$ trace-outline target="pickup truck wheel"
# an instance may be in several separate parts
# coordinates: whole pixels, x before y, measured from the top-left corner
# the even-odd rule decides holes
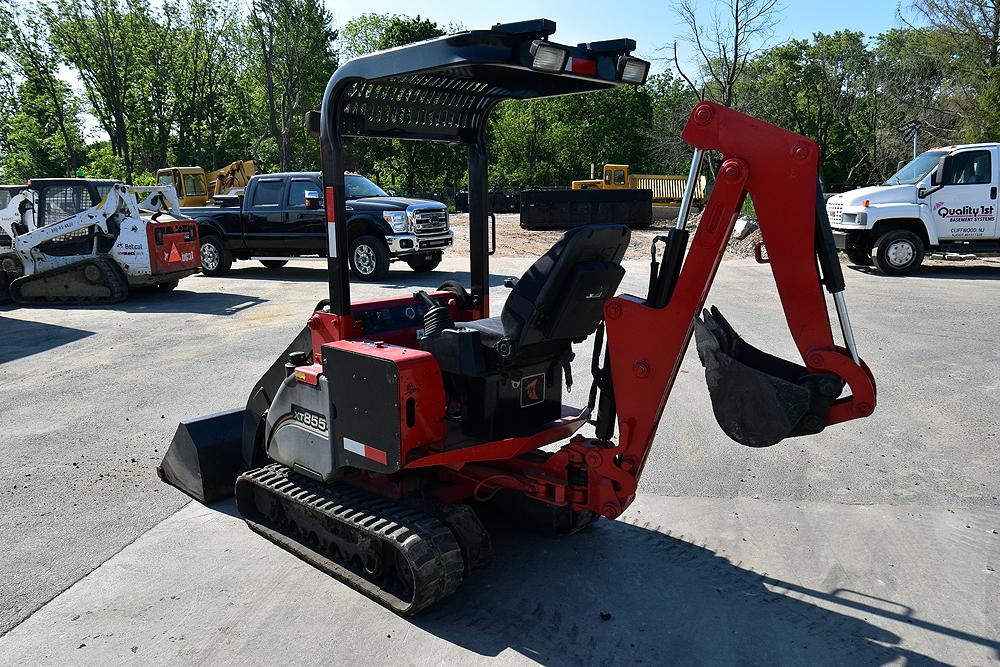
[[[265,267],[271,269],[276,269],[284,267],[288,262],[288,260],[260,260],[261,264]]]
[[[413,271],[420,273],[433,271],[442,262],[442,256],[439,252],[430,256],[421,256],[409,258],[404,258],[404,260]]]
[[[350,264],[355,275],[363,281],[368,282],[381,280],[385,278],[389,269],[389,253],[384,239],[371,235],[365,235],[357,238],[350,244]]]
[[[213,236],[206,236],[201,239],[201,261],[202,273],[209,276],[222,276],[229,272],[231,268],[233,260],[232,255],[225,247],[223,242],[219,237]]]
[[[898,276],[910,274],[921,264],[924,253],[923,244],[920,238],[914,233],[904,230],[892,230],[884,234],[875,242],[872,254],[872,258],[876,267],[885,274]]]
[[[845,253],[852,264],[859,266],[870,267],[873,263],[871,255],[871,251],[860,248],[852,248],[845,251]]]

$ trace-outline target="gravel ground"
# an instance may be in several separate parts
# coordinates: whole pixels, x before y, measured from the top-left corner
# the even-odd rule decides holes
[[[518,213],[497,213],[497,247],[495,257],[520,257],[543,254],[563,235],[565,231],[535,231],[522,229],[519,223],[520,217]],[[630,245],[624,259],[649,260],[650,245],[654,237],[669,228],[674,226],[674,222],[656,221],[649,229],[632,229]],[[455,235],[455,247],[463,251],[468,248],[469,238],[469,221],[467,212],[450,215],[450,222]]]

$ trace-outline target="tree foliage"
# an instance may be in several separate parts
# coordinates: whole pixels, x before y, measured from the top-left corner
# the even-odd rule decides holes
[[[210,170],[244,157],[257,160],[260,171],[318,168],[317,142],[303,128],[304,111],[319,108],[326,83],[340,61],[457,31],[420,16],[366,13],[336,28],[322,0],[249,0],[245,6],[197,0],[0,0],[0,172],[5,181],[71,174],[81,165],[87,174],[149,183],[158,167],[197,163]],[[679,136],[692,105],[706,96],[816,139],[823,151],[825,180],[832,185],[862,184],[883,180],[912,149],[900,141],[900,126],[920,120],[920,148],[960,141],[1000,140],[1000,8],[991,0],[913,0],[923,25],[895,28],[875,36],[844,30],[766,46],[779,14],[774,0],[722,0],[706,15],[690,0],[674,3],[700,66],[697,71],[654,74],[646,84],[587,95],[504,103],[495,109],[486,133],[492,186],[566,185],[608,162],[629,163],[636,172],[684,173],[691,153]],[[467,154],[462,146],[359,138],[349,143],[349,166],[402,193],[427,194],[464,186]]]

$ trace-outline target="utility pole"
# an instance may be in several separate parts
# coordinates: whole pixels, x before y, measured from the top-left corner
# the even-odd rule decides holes
[[[896,129],[901,133],[903,143],[912,142],[912,157],[916,159],[918,151],[918,132],[922,128],[923,122],[919,120],[915,120],[904,124]]]

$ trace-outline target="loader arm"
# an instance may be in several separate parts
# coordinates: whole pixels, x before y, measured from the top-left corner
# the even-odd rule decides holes
[[[820,427],[870,415],[875,407],[875,386],[872,374],[861,360],[854,361],[851,352],[835,343],[822,282],[839,292],[843,289],[839,263],[833,266],[816,222],[819,151],[817,145],[803,137],[707,101],[694,108],[681,137],[697,149],[719,151],[723,159],[717,179],[666,306],[655,308],[644,299],[626,295],[607,300],[605,307],[610,367],[618,415],[619,443],[601,455],[600,473],[615,480],[616,499],[606,498],[602,503],[615,515],[631,501],[662,414],[693,331],[696,317],[702,310],[747,193],[752,197],[774,279],[791,335],[809,373],[834,375],[845,383],[851,394],[834,402]],[[818,259],[824,259],[823,267],[827,274],[821,277]]]

